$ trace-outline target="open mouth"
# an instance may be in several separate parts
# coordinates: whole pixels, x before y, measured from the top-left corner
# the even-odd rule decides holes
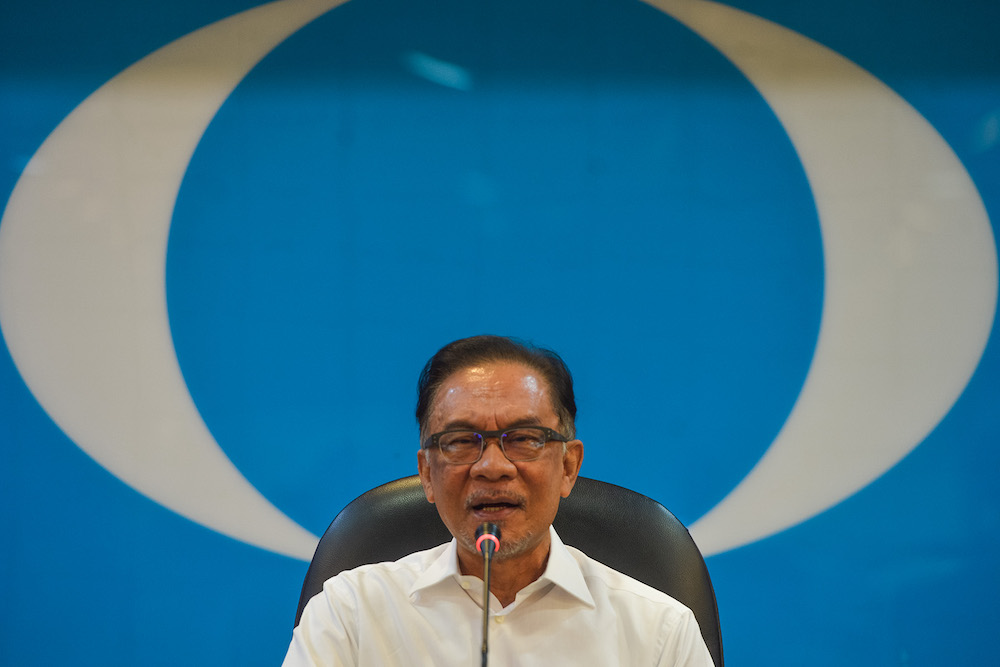
[[[468,499],[466,505],[468,510],[481,517],[495,517],[499,518],[524,506],[524,500],[519,494],[479,492],[471,495]]]
[[[478,513],[494,513],[518,507],[517,503],[501,501],[496,501],[492,502],[487,502],[472,504],[471,506],[474,511]]]

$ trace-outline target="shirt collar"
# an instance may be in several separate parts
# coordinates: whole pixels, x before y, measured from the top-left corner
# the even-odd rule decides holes
[[[536,583],[551,583],[590,607],[596,607],[578,563],[559,537],[554,528],[549,527],[551,541],[550,552],[545,571]],[[458,581],[461,574],[458,567],[457,540],[453,539],[416,579],[408,592],[411,599],[415,598],[420,592],[450,581]]]
[[[457,547],[457,541],[454,537],[445,547],[416,578],[408,593],[411,600],[421,591],[435,586],[451,579],[456,580],[461,574],[458,568]]]
[[[550,526],[551,545],[549,558],[545,570],[539,580],[551,582],[586,605],[592,608],[596,605],[587,585],[579,564],[561,540],[553,527]]]

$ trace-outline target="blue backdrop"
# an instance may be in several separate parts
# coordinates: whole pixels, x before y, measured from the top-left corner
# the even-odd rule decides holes
[[[645,4],[628,0],[481,3],[413,0],[286,1],[247,15],[255,0],[140,4],[107,0],[78,5],[40,0],[5,4],[0,28],[0,187],[7,203],[0,229],[0,318],[6,347],[0,361],[0,664],[277,664],[287,645],[309,545],[345,503],[374,485],[416,472],[415,379],[424,361],[445,341],[486,331],[523,337],[559,350],[576,374],[585,475],[637,489],[670,507],[703,544],[717,592],[730,665],[907,665],[990,664],[998,611],[1000,371],[996,332],[996,221],[1000,205],[1000,5],[984,1],[791,3],[769,0]],[[165,46],[175,59],[115,76]],[[860,209],[888,226],[883,238],[852,217]],[[803,391],[836,370],[836,395]],[[791,432],[808,399],[817,410],[796,440]],[[753,470],[758,491],[723,501]],[[813,55],[842,59],[844,70],[810,64]],[[770,30],[791,40],[772,57]],[[875,331],[897,345],[864,347]],[[925,320],[937,327],[915,340],[911,330]],[[879,350],[899,355],[878,370]]]

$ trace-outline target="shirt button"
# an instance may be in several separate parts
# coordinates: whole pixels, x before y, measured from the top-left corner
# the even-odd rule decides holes
[[[496,622],[501,624],[504,622],[505,616],[503,615],[499,615],[494,617],[496,621]]]
[[[472,587],[471,586],[468,582],[463,581],[462,583],[461,581],[461,585],[463,589],[468,590]]]

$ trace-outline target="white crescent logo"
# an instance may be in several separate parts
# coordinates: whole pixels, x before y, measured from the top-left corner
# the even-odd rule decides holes
[[[749,475],[691,530],[706,555],[734,548],[795,525],[846,498],[885,472],[922,441],[954,404],[977,365],[991,330],[997,293],[997,261],[990,223],[970,177],[937,132],[896,94],[853,63],[798,34],[733,8],[700,0],[649,0],[650,4],[680,20],[726,55],[761,92],[787,131],[805,167],[820,216],[826,265],[824,306],[820,338],[803,390],[781,433]],[[32,159],[11,196],[0,227],[0,325],[20,374],[50,417],[89,455],[134,489],[191,520],[239,540],[294,557],[310,559],[316,538],[279,511],[244,478],[213,440],[187,390],[173,350],[164,295],[166,243],[174,202],[192,153],[215,112],[251,68],[286,37],[344,0],[281,0],[214,23],[152,53],[101,87],[58,126]],[[77,242],[52,244],[50,238],[68,236]]]

